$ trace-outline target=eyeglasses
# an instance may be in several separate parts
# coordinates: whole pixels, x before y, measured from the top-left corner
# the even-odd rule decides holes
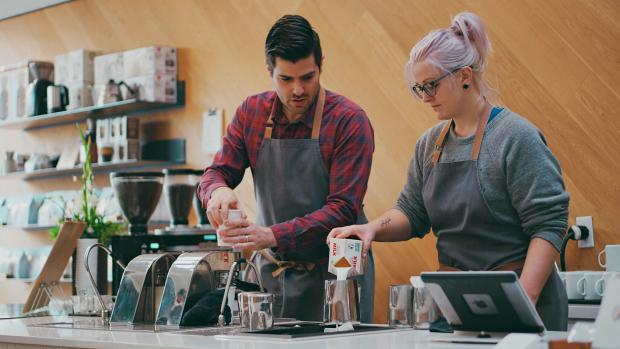
[[[436,79],[423,84],[422,85],[418,84],[414,84],[411,88],[415,96],[421,100],[423,99],[423,91],[427,96],[432,97],[436,95],[437,89],[441,80],[457,71],[462,68],[457,68],[443,75]]]

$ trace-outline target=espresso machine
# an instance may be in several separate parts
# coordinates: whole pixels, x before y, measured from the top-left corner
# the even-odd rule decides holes
[[[223,249],[217,246],[217,238],[215,230],[209,225],[199,229],[187,226],[187,218],[195,196],[195,170],[167,170],[163,172],[146,172],[112,173],[110,179],[125,219],[129,222],[128,235],[118,235],[111,238],[110,246],[115,258],[126,265],[137,256],[151,254],[171,253],[177,255],[185,252],[202,251],[218,251]],[[153,230],[149,230],[148,223],[161,197],[163,191],[171,209],[172,216],[171,225],[172,229],[162,230],[160,234],[155,234]],[[228,261],[233,262],[240,256],[232,252],[218,255],[226,262],[222,268],[212,267],[217,285],[221,284],[228,272]],[[122,267],[115,265],[112,271],[112,287],[113,295],[117,293],[123,273]],[[170,205],[171,201],[177,205]]]

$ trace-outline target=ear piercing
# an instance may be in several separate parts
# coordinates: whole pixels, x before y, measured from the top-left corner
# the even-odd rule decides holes
[[[469,88],[469,84],[463,84],[463,89],[467,90]]]

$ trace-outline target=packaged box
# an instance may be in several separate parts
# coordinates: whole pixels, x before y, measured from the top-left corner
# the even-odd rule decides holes
[[[5,108],[6,111],[3,115],[5,119],[15,119],[24,117],[26,113],[26,93],[29,83],[35,80],[34,76],[29,69],[29,63],[38,61],[24,61],[17,63],[0,67],[0,83],[4,86],[0,96],[5,102],[0,103],[0,108]],[[50,64],[50,62],[40,62]]]
[[[94,57],[94,82],[96,86],[101,85],[105,85],[109,80],[113,80],[116,82],[123,80],[123,52],[116,52],[118,53],[113,53]]]
[[[97,136],[96,143],[99,145],[103,145],[110,142],[110,119],[100,119],[96,121],[96,138]]]
[[[177,102],[177,80],[175,75],[152,75],[150,76],[143,76],[126,79],[126,83],[136,92],[139,100],[152,102],[175,103]]]
[[[138,140],[140,135],[140,124],[138,118],[129,118],[126,116],[120,116],[122,117],[117,117],[118,121],[117,139],[122,140],[130,139],[133,140]]]
[[[86,107],[94,105],[93,92],[93,87],[92,82],[82,81],[77,82],[72,82],[65,84],[69,91],[69,103],[65,109],[69,110]]]
[[[0,71],[0,122],[8,118],[8,102],[9,104],[8,95],[8,76]]]
[[[363,244],[361,240],[347,239],[340,239],[332,238],[329,243],[329,256],[328,271],[333,274],[336,274],[336,264],[341,264],[346,261],[346,264],[351,267],[354,275],[359,275],[364,273],[364,267],[362,261],[362,248]],[[342,265],[346,267],[347,265]]]
[[[119,140],[117,139],[114,144],[113,162],[135,160],[140,160],[140,140]]]
[[[150,75],[168,75],[177,76],[177,49],[173,47],[159,46],[152,46],[125,51],[123,54],[124,70],[124,79]]]
[[[95,51],[80,49],[55,56],[54,60],[55,70],[55,76],[54,81],[56,85],[63,85],[74,84],[82,82],[93,83],[94,81],[94,58],[99,54]]]

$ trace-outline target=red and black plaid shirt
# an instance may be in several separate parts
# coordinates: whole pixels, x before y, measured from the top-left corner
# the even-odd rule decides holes
[[[332,228],[354,224],[362,208],[363,199],[366,192],[374,148],[374,136],[372,126],[364,111],[357,105],[345,97],[333,92],[327,91],[319,139],[322,158],[329,172],[329,194],[323,207],[306,215],[270,226],[277,241],[278,253],[306,251],[325,246],[325,238]],[[290,123],[281,110],[281,104],[274,90],[247,98],[238,109],[227,129],[222,148],[216,155],[212,164],[207,168],[197,191],[205,208],[212,192],[219,187],[226,186],[234,188],[240,183],[248,165],[254,172],[260,147],[264,136],[265,126],[272,109],[276,108],[274,115],[273,139],[298,139],[311,138],[314,106],[296,122]]]

